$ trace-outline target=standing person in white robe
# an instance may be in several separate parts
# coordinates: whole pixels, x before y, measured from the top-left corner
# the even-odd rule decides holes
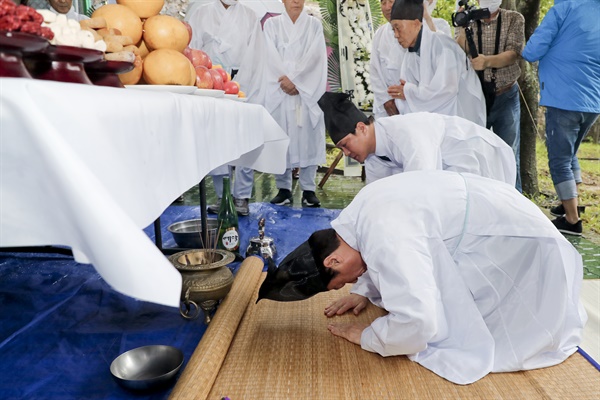
[[[288,135],[290,139],[286,173],[276,176],[277,194],[270,203],[281,205],[292,203],[292,168],[300,167],[299,179],[302,192],[302,205],[310,207],[319,207],[320,202],[315,193],[316,186],[315,179],[318,165],[325,163],[325,130],[322,112],[317,102],[326,89],[327,69],[326,47],[321,22],[303,11],[305,0],[283,0],[285,12],[281,15],[270,18],[264,24],[268,62],[265,75],[265,107]]]
[[[258,297],[281,301],[301,300],[322,291],[342,288],[345,284],[355,282],[350,294],[335,301],[325,308],[325,315],[332,317],[351,311],[357,314],[370,302],[387,310],[388,314],[370,323],[330,323],[327,328],[333,334],[383,356],[404,355],[447,380],[459,384],[471,384],[489,373],[537,369],[559,364],[576,351],[588,316],[579,300],[583,267],[580,254],[556,229],[539,208],[508,184],[471,174],[446,171],[414,171],[385,178],[364,187],[331,224],[332,228],[314,232],[307,241],[287,256],[277,269],[271,265]]]
[[[381,6],[382,14],[388,22],[378,28],[373,39],[370,63],[370,71],[371,87],[374,96],[373,113],[376,118],[391,116],[399,113],[394,100],[388,92],[388,88],[393,85],[395,86],[400,85],[400,70],[402,65],[402,61],[407,50],[400,45],[395,37],[391,22],[391,11],[395,0],[381,0]],[[427,12],[424,16],[428,21],[427,26],[434,30],[438,30],[448,35],[451,34],[450,28],[447,22],[440,18],[430,18],[429,15],[435,8],[436,0],[424,0],[424,2]]]
[[[511,147],[491,131],[463,118],[432,113],[414,113],[374,119],[365,115],[354,105],[347,94],[326,92],[318,102],[324,113],[325,125],[332,140],[345,154],[366,166],[366,180],[367,184],[388,176],[403,172],[419,170],[446,170],[471,173],[508,183],[514,183],[516,176],[515,158]],[[369,163],[374,158],[378,159],[378,163]]]
[[[255,72],[260,64],[257,60],[258,56],[263,53],[263,37],[258,17],[253,10],[235,0],[215,0],[210,3],[194,8],[187,18],[192,30],[191,48],[202,50],[207,53],[214,65],[221,65],[240,85],[244,90],[249,102],[261,104],[260,91],[260,79],[256,79]],[[238,168],[236,172],[236,182],[233,189],[234,201],[238,215],[249,215],[248,200],[251,196],[253,177],[252,170],[245,168]],[[229,175],[229,168],[226,164],[211,171],[214,186],[218,199],[218,203],[207,208],[209,212],[218,213],[223,187],[223,177]],[[242,178],[237,179],[239,174],[243,174]]]
[[[433,112],[448,115],[457,115],[485,127],[486,119],[485,101],[479,80],[474,70],[466,61],[465,54],[450,36],[423,28],[423,2],[418,0],[396,0],[392,9],[392,25],[397,39],[401,46],[408,49],[402,63],[399,85],[391,86],[387,91],[394,100],[400,114],[422,111]]]

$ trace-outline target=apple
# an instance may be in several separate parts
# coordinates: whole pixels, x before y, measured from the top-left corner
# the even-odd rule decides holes
[[[201,89],[213,89],[213,79],[209,69],[203,66],[199,66],[195,68],[196,72],[196,86]]]
[[[208,70],[211,75],[213,79],[213,89],[222,90],[224,90],[224,84],[223,79],[221,75],[218,71],[214,69],[209,69],[211,70]]]
[[[191,47],[186,47],[183,52],[183,53],[190,61],[194,67],[203,66],[209,68],[210,60],[207,54],[201,50],[195,49],[189,48]]]
[[[228,83],[227,81],[224,85],[225,94],[238,94],[239,90],[239,88],[236,82],[230,81]]]
[[[189,35],[189,37],[188,46],[191,41],[192,39],[192,29],[191,25],[187,22],[185,21],[181,21],[186,27],[188,31]]]
[[[215,68],[215,69],[221,76],[224,84],[225,83],[229,81],[229,75],[224,69],[220,68]]]

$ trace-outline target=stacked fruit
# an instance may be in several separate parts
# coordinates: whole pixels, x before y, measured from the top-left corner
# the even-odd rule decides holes
[[[186,47],[183,53],[192,63],[195,69],[197,77],[196,80],[196,87],[203,89],[211,89],[224,90],[226,94],[234,94],[241,98],[245,98],[245,93],[240,90],[240,86],[238,82],[231,80],[231,76],[223,69],[221,65],[213,64],[209,56],[201,50]]]

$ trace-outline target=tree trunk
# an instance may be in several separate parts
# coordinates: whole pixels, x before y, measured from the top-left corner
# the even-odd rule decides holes
[[[521,76],[518,81],[522,93],[521,100],[521,117],[520,132],[521,136],[520,147],[521,174],[523,193],[533,196],[536,196],[539,192],[536,155],[537,115],[539,100],[539,86],[537,76],[537,65],[533,65],[521,59],[520,64],[522,72]],[[528,40],[538,25],[540,0],[504,0],[502,4],[506,3],[507,8],[511,8],[521,13],[525,19],[525,39]]]

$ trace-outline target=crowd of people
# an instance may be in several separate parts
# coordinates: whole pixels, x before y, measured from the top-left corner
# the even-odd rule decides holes
[[[199,15],[218,8],[211,32],[194,23],[194,14],[189,19],[196,35],[202,36],[202,48],[232,72],[238,68],[239,82],[250,87],[249,101],[264,105],[290,138],[286,172],[276,177],[278,193],[270,202],[281,205],[292,204],[292,168],[299,168],[303,206],[320,206],[315,193],[315,168],[325,160],[325,133],[347,155],[365,164],[367,184],[332,223],[332,228],[315,232],[277,266],[270,259],[268,274],[259,291],[259,300],[296,301],[353,283],[351,293],[330,304],[323,312],[331,318],[349,311],[358,314],[370,302],[389,312],[370,324],[330,323],[329,332],[382,356],[403,355],[458,385],[473,383],[489,373],[544,368],[562,362],[577,350],[587,317],[579,299],[583,270],[581,256],[559,231],[580,236],[582,228],[577,211],[577,185],[582,180],[576,153],[579,145],[600,112],[599,0],[558,1],[526,44],[523,17],[520,13],[500,8],[500,0],[479,0],[479,5],[490,13],[457,27],[452,38],[448,24],[430,17],[436,0],[380,0],[386,22],[375,34],[371,55],[370,76],[374,95],[373,116],[368,116],[356,107],[348,93],[326,93],[327,57],[321,22],[303,12],[304,0],[283,0],[285,13],[267,20],[261,32],[249,12],[247,32],[241,20],[233,21],[233,10],[245,7],[236,0],[217,0],[196,10]],[[519,60],[540,61],[541,104],[547,107],[547,142],[552,177],[562,205],[552,210],[559,217],[551,222],[538,207],[521,194],[519,154],[520,141]],[[245,189],[234,190],[238,212],[247,214],[252,187],[252,171],[240,169],[235,178]],[[227,60],[225,53],[235,48],[242,41],[240,58]],[[223,35],[226,26],[235,26],[236,35]],[[257,62],[256,54],[269,63]]]

